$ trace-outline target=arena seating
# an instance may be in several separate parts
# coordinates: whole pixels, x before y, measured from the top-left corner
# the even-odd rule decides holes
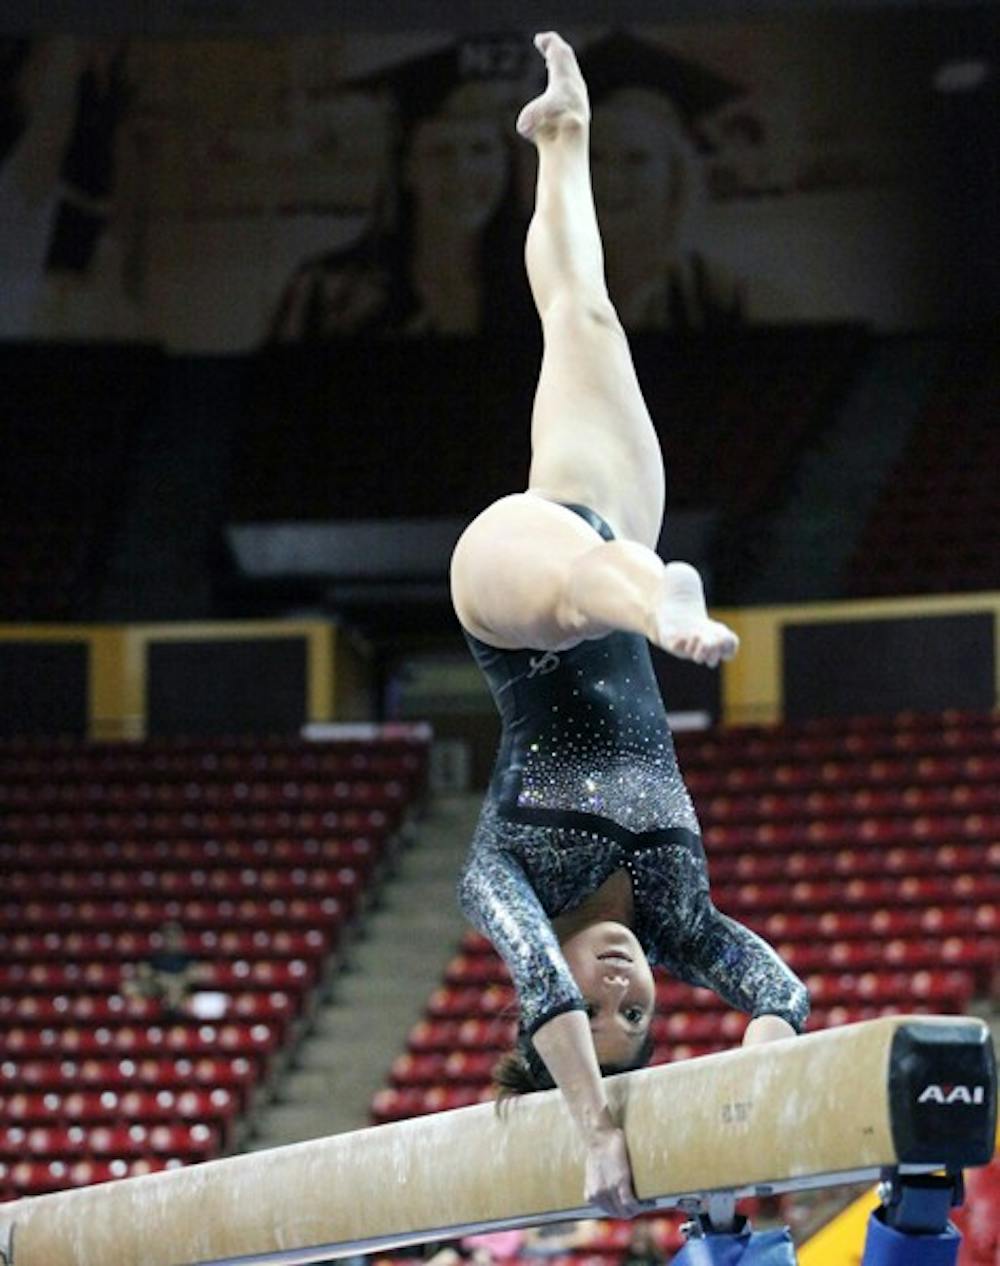
[[[716,904],[765,936],[806,980],[812,996],[810,1030],[902,1012],[961,1012],[996,988],[1000,957],[1000,717],[952,713],[822,721],[677,736],[679,756],[704,826]],[[390,1084],[373,1099],[372,1119],[379,1123],[489,1099],[491,1066],[515,1038],[515,999],[505,967],[482,936],[468,932],[392,1069]],[[737,1045],[746,1021],[709,992],[668,979],[658,972],[654,1062],[691,1058]],[[584,1246],[565,1256],[565,1266],[621,1258],[623,1233],[601,1224]],[[668,1253],[678,1246],[678,1219],[656,1219],[656,1239]]]
[[[9,741],[0,744],[0,867],[4,875],[0,917],[0,1200],[207,1159],[239,1145],[241,1124],[307,1018],[332,953],[376,886],[390,843],[424,789],[427,744],[402,740],[307,742],[275,739],[263,741],[161,741],[132,744]],[[168,921],[180,923],[193,974],[192,990],[179,1008],[137,989],[138,971],[162,946],[162,927]]]
[[[888,477],[853,558],[846,581],[847,592],[856,597],[996,589],[998,581],[997,557],[1000,553],[1000,504],[996,496],[996,471],[1000,456],[1000,433],[995,424],[1000,397],[1000,353],[995,332],[979,336],[955,335],[955,345],[902,457]]]

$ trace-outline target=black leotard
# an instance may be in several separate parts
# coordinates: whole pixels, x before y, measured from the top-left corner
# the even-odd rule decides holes
[[[467,641],[490,686],[503,725],[499,753],[484,808],[459,885],[460,903],[468,919],[491,940],[509,967],[520,1001],[522,1027],[530,1034],[556,1014],[586,1005],[561,953],[550,919],[577,906],[615,872],[624,868],[632,882],[635,933],[651,962],[662,964],[680,979],[712,988],[734,1006],[753,1015],[776,1013],[800,1029],[809,1008],[805,988],[763,940],[717,911],[710,900],[707,869],[695,811],[677,765],[671,733],[645,638],[617,631],[562,652],[494,649],[466,632]],[[614,535],[604,520],[584,506],[568,506],[608,541]]]

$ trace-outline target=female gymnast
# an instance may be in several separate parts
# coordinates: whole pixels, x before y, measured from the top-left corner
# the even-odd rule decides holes
[[[537,198],[526,246],[527,272],[544,331],[544,353],[532,420],[532,456],[528,490],[493,503],[467,527],[452,557],[454,607],[501,714],[504,732],[491,786],[458,888],[463,912],[493,943],[511,970],[520,1005],[519,1047],[501,1067],[499,1081],[510,1090],[559,1086],[586,1145],[586,1198],[618,1217],[637,1213],[624,1137],[610,1116],[600,1074],[631,1069],[649,1060],[654,989],[649,963],[660,963],[681,980],[708,987],[751,1017],[744,1043],[787,1037],[802,1029],[808,1009],[806,990],[768,945],[712,906],[697,818],[678,769],[666,716],[650,662],[647,640],[682,658],[712,667],[736,654],[737,637],[707,615],[699,575],[685,563],[663,564],[655,553],[664,507],[664,472],[656,435],[639,389],[625,336],[607,293],[589,173],[587,92],[572,49],[554,32],[534,41],[547,62],[548,86],[520,115],[518,128],[539,150]]]

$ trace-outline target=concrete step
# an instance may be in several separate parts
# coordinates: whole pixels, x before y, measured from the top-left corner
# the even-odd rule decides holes
[[[383,887],[346,954],[345,968],[331,979],[327,998],[319,1007],[307,1035],[275,1090],[275,1102],[258,1113],[251,1147],[257,1149],[367,1125],[372,1095],[384,1085],[392,1062],[404,1049],[409,1030],[422,1014],[430,993],[437,986],[466,926],[457,907],[455,885],[479,811],[479,796],[451,796],[437,800],[417,829],[415,841],[402,853],[395,871]]]
[[[331,1097],[335,1079],[331,1073],[329,1063],[315,1068],[304,1067],[291,1069],[281,1084],[281,1103],[300,1104],[304,1102],[322,1101]]]
[[[340,1115],[332,1105],[332,1098],[325,1107],[321,1102],[298,1105],[275,1105],[268,1111],[268,1128],[266,1136],[258,1133],[249,1143],[248,1150],[258,1151],[342,1132]]]

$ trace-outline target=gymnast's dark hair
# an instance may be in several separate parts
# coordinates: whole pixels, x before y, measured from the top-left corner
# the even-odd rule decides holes
[[[520,1031],[515,1048],[502,1056],[492,1070],[492,1078],[499,1107],[508,1098],[554,1088],[555,1083],[544,1062],[538,1054],[530,1038]],[[632,1060],[618,1063],[607,1063],[599,1065],[602,1075],[606,1076],[630,1071],[648,1065],[653,1053],[654,1041],[651,1025]]]

